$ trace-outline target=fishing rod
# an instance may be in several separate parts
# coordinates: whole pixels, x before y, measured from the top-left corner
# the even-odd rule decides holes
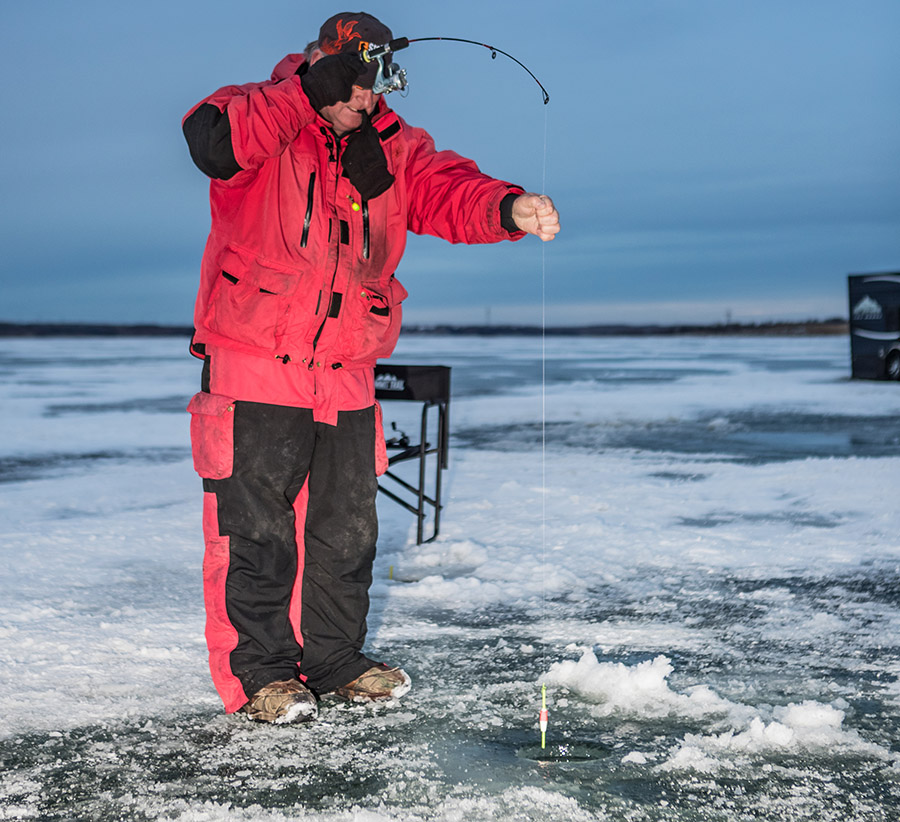
[[[360,49],[360,55],[364,62],[369,63],[376,61],[379,65],[373,89],[375,94],[387,93],[397,90],[405,90],[408,84],[406,71],[390,60],[390,54],[406,48],[412,43],[439,40],[467,43],[483,47],[491,51],[491,58],[496,60],[497,54],[501,54],[512,60],[527,72],[541,89],[544,105],[548,104],[550,98],[548,92],[530,69],[514,56],[503,50],[491,45],[468,39],[451,37],[428,37],[411,39],[401,36],[381,45],[371,44],[360,44],[366,47]]]

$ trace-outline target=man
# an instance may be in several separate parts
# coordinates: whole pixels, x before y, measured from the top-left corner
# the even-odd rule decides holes
[[[559,231],[559,218],[551,200],[481,174],[474,163],[451,152],[437,152],[429,135],[399,118],[373,88],[376,66],[359,59],[361,44],[385,44],[393,38],[390,30],[370,14],[345,12],[327,20],[308,55],[290,54],[277,65],[269,81],[219,89],[188,112],[182,126],[194,161],[210,178],[212,227],[203,259],[191,352],[204,360],[202,390],[189,405],[195,466],[204,483],[204,581],[211,674],[227,712],[244,711],[253,719],[281,723],[314,719],[319,694],[364,701],[398,698],[408,691],[411,680],[403,670],[373,661],[363,654],[376,536],[376,450],[383,459],[383,436],[374,399],[375,359],[389,356],[398,338],[404,289],[394,277],[409,230],[463,243],[487,243],[534,234],[546,242]]]

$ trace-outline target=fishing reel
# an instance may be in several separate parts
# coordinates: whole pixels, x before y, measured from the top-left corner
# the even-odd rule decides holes
[[[393,52],[408,47],[410,41],[406,38],[397,38],[384,45],[367,44],[360,51],[360,56],[365,63],[377,62],[378,67],[376,77],[372,89],[374,94],[385,94],[393,91],[406,89],[408,84],[406,70],[391,61],[390,56]]]

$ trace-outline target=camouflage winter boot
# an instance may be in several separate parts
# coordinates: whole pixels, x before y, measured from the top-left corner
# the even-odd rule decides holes
[[[343,699],[356,702],[385,701],[403,696],[411,689],[411,679],[401,668],[390,668],[386,665],[382,664],[373,667],[351,682],[341,687],[334,689],[331,693]]]
[[[246,713],[253,720],[281,724],[310,721],[316,718],[318,713],[316,696],[298,680],[274,681],[256,692],[240,711]]]

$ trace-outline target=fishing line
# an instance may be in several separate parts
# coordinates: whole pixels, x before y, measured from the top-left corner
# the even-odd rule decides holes
[[[547,518],[546,445],[546,286],[546,242],[542,242],[541,247],[542,254],[541,289],[541,566],[542,588],[542,616],[545,626],[547,621],[546,578],[546,522]],[[548,724],[548,713],[546,705],[546,684],[542,684],[541,693],[541,708],[539,716],[539,725],[541,733],[541,750],[546,749],[546,732]],[[542,165],[542,183],[541,194],[546,195],[547,160],[548,152],[548,129],[549,109],[544,110],[544,139]],[[548,670],[546,657],[547,645],[546,638],[542,645],[542,670]]]

